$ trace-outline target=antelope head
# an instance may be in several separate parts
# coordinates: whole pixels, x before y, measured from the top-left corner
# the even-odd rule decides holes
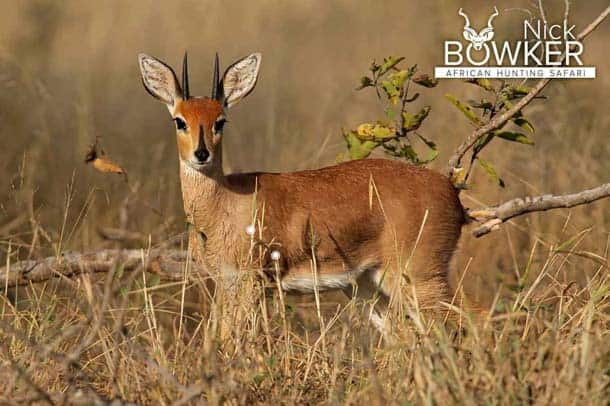
[[[471,42],[475,50],[479,50],[482,49],[484,43],[490,41],[494,36],[494,30],[492,24],[493,19],[499,14],[497,7],[494,7],[494,13],[490,16],[488,20],[487,27],[483,28],[479,33],[471,27],[469,19],[467,15],[463,12],[461,7],[458,11],[458,14],[465,18],[465,25],[463,31],[463,35],[465,39]]]
[[[210,97],[194,97],[190,96],[187,55],[184,56],[182,71],[182,84],[180,84],[172,68],[163,62],[145,54],[140,54],[138,59],[144,86],[151,95],[166,104],[176,127],[177,139],[180,160],[189,167],[201,172],[214,168],[222,168],[221,140],[226,117],[226,111],[250,93],[256,84],[261,60],[261,53],[254,53],[239,60],[227,68],[222,78],[219,77],[219,65],[217,53],[214,62],[214,72]]]

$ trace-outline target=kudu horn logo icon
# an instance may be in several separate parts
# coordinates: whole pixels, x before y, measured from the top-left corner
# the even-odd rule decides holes
[[[494,18],[499,15],[497,7],[494,7],[494,12],[489,18],[487,26],[477,33],[470,25],[469,17],[463,12],[461,7],[458,11],[458,14],[465,18],[465,25],[463,31],[463,35],[466,40],[470,41],[472,45],[475,50],[482,50],[483,44],[493,39],[494,35],[494,30],[492,24]]]

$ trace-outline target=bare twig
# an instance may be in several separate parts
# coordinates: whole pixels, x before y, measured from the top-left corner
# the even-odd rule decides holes
[[[142,250],[134,249],[132,250],[106,250],[85,254],[73,252],[64,253],[59,257],[50,257],[39,260],[31,260],[23,261],[13,264],[9,267],[0,268],[0,280],[6,281],[8,287],[23,285],[45,281],[57,277],[71,277],[82,274],[91,273],[107,273],[120,264],[124,271],[131,271],[142,270],[157,274],[163,280],[179,281],[183,279],[183,269],[186,258],[186,252],[179,250],[156,249],[150,251],[149,255],[142,260],[143,256]]]
[[[564,16],[564,21],[567,21],[570,11],[570,0],[564,0],[565,5]]]
[[[547,19],[544,7],[542,1],[543,0],[538,0],[538,5],[540,16],[544,24],[547,25]]]
[[[530,90],[531,91],[511,108],[502,114],[492,119],[486,124],[476,130],[461,144],[458,147],[450,158],[447,165],[445,172],[448,177],[451,177],[455,170],[460,167],[461,160],[466,153],[474,146],[478,139],[490,132],[499,128],[509,121],[510,119],[527,105],[542,91],[551,80],[549,77],[541,80]],[[610,5],[603,12],[582,31],[577,36],[577,40],[582,41],[604,21],[610,13]],[[566,53],[564,53],[560,60],[565,60]]]
[[[483,224],[476,228],[472,233],[477,237],[482,236],[498,228],[500,224],[508,220],[517,216],[532,212],[540,211],[544,211],[557,208],[568,208],[593,202],[610,196],[610,182],[597,187],[572,194],[554,196],[556,195],[545,195],[534,197],[516,198],[496,206],[481,209],[469,210],[467,213],[470,218]]]
[[[548,22],[546,12],[544,8],[542,0],[538,0],[538,5],[540,16],[545,26],[547,26]],[[552,44],[552,50],[557,51],[559,49],[557,45],[556,44]],[[567,17],[565,17],[566,22],[567,21]]]

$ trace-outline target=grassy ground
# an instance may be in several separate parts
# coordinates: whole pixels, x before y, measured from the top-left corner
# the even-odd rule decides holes
[[[474,239],[465,228],[452,275],[454,286],[490,309],[488,316],[470,323],[466,316],[457,327],[419,314],[413,298],[392,308],[394,344],[385,346],[361,318],[362,309],[337,294],[323,294],[319,307],[313,298],[265,296],[248,263],[238,287],[210,299],[205,293],[206,280],[190,284],[162,284],[152,275],[116,271],[109,275],[61,280],[3,291],[0,302],[0,402],[89,402],[94,395],[143,403],[201,402],[259,403],[466,403],[607,404],[610,393],[609,305],[610,273],[608,266],[610,204],[604,200],[590,206],[522,217],[481,239]],[[255,49],[264,52],[259,88],[230,115],[224,142],[227,170],[294,170],[332,164],[336,153],[344,149],[340,129],[378,117],[371,95],[352,91],[372,58],[401,53],[428,72],[442,60],[442,41],[460,35],[463,22],[456,14],[458,5],[446,2],[365,1],[232,3],[187,1],[160,3],[109,1],[103,5],[74,1],[31,0],[4,5],[0,21],[0,169],[0,237],[2,262],[56,255],[66,250],[90,251],[105,248],[148,248],[184,231],[173,129],[165,112],[141,87],[135,56],[142,50],[177,65],[184,48],[189,49],[193,91],[206,94],[213,51],[220,50],[223,65]],[[599,69],[596,80],[554,82],[528,110],[536,131],[534,148],[497,143],[484,152],[508,185],[499,189],[477,172],[472,187],[461,196],[469,208],[525,194],[573,192],[608,181],[610,117],[606,114],[610,84],[606,53],[610,24],[604,24],[586,41],[584,62]],[[422,132],[441,146],[441,156],[431,167],[441,168],[450,152],[472,129],[442,97],[448,91],[465,99],[477,97],[477,90],[457,81],[444,81],[423,101],[434,108]],[[87,146],[99,135],[107,152],[129,171],[129,180],[98,174],[82,162]],[[572,20],[581,29],[607,4],[598,0],[572,4]],[[107,241],[98,232],[101,227],[115,227],[139,233],[129,242]],[[488,17],[488,2],[471,0],[460,5],[480,24]],[[495,19],[498,38],[523,17],[516,10]],[[561,19],[564,1],[547,1],[549,19]],[[515,1],[514,7],[532,7],[529,1]]]
[[[610,350],[606,344],[608,339],[610,275],[603,259],[584,285],[563,278],[568,262],[580,260],[579,244],[583,236],[565,247],[546,250],[547,258],[542,267],[528,267],[523,271],[537,275],[532,282],[523,282],[502,296],[498,290],[490,313],[479,320],[471,320],[466,313],[457,325],[443,324],[443,316],[433,320],[420,314],[412,297],[391,308],[394,343],[382,345],[377,334],[363,321],[358,304],[343,300],[342,306],[331,297],[323,297],[322,305],[276,294],[267,298],[255,273],[244,271],[236,289],[220,291],[207,306],[201,299],[205,280],[185,285],[185,297],[180,286],[162,285],[149,274],[114,272],[98,283],[88,277],[17,290],[18,306],[3,300],[0,327],[2,374],[0,393],[4,401],[41,402],[48,396],[51,403],[91,398],[91,392],[139,403],[208,402],[213,403],[372,403],[491,404],[524,403],[547,404],[606,404],[609,394]],[[456,307],[447,309],[448,313],[461,311]]]

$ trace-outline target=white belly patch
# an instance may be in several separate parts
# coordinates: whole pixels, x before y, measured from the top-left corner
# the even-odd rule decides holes
[[[287,276],[282,279],[281,284],[283,290],[288,291],[311,292],[315,291],[315,281],[313,275],[300,275],[296,276]],[[319,291],[334,289],[341,289],[350,286],[353,280],[347,273],[343,274],[319,275],[317,279],[317,287]]]
[[[317,277],[317,288],[319,291],[339,289],[347,288],[356,283],[356,279],[361,273],[361,271],[352,271],[333,274],[319,274]],[[314,276],[313,274],[300,274],[296,275],[286,275],[281,281],[281,286],[284,291],[296,291],[304,293],[314,292],[316,286]]]

